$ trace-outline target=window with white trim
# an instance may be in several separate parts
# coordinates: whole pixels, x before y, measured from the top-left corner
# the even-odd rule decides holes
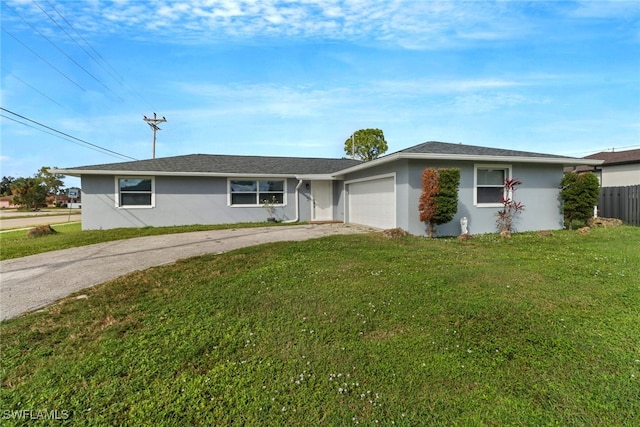
[[[501,206],[503,198],[507,196],[505,193],[505,180],[511,177],[511,166],[499,165],[476,165],[474,169],[474,205],[481,206]]]
[[[154,207],[155,201],[155,183],[153,177],[116,177],[117,202],[117,206],[127,208],[147,208]]]
[[[229,180],[230,206],[262,206],[266,200],[270,201],[275,200],[275,204],[282,205],[285,203],[285,180],[261,180],[242,179],[238,180]]]

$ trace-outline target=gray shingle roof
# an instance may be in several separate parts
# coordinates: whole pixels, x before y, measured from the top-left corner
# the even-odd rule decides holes
[[[605,152],[601,152],[584,157],[586,159],[597,159],[604,160],[603,166],[626,164],[640,163],[640,149],[633,150]]]
[[[529,157],[540,158],[561,158],[566,157],[556,155],[506,149],[494,148],[442,142],[430,141],[400,151],[397,153],[424,154],[468,155],[487,156]]]
[[[342,171],[366,168],[369,164],[373,165],[392,160],[403,156],[428,155],[446,156],[454,159],[458,156],[467,156],[481,158],[500,158],[511,157],[523,159],[529,158],[535,162],[545,161],[577,164],[577,158],[524,151],[431,141],[401,150],[381,157],[375,161],[366,164],[358,160],[344,159],[284,157],[248,156],[196,154],[126,162],[95,165],[61,169],[62,173],[66,171],[73,174],[109,172],[138,174],[153,173],[180,174],[255,175],[332,175]]]
[[[631,150],[615,152],[599,152],[582,158],[587,159],[597,159],[605,161],[595,169],[593,166],[586,166],[580,165],[576,167],[568,167],[564,169],[565,172],[569,172],[573,171],[577,172],[581,172],[597,170],[604,167],[610,166],[630,164],[640,164],[640,149],[635,150]]]
[[[185,173],[216,173],[220,174],[301,175],[328,174],[360,164],[359,160],[316,158],[244,156],[193,154],[187,155],[135,161],[68,168],[66,169],[77,171],[111,171]]]

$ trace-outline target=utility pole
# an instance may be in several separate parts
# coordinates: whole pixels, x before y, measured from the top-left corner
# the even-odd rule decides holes
[[[352,156],[351,154],[352,159],[355,159],[355,142],[354,140],[355,132],[354,132],[351,137],[352,147]]]
[[[167,121],[165,117],[164,116],[160,119],[158,119],[156,114],[157,113],[153,112],[154,118],[149,118],[145,116],[143,116],[143,120],[147,122],[151,128],[153,132],[153,139],[152,158],[155,159],[156,134],[156,130],[157,131],[162,129],[158,127],[158,123],[166,122]]]

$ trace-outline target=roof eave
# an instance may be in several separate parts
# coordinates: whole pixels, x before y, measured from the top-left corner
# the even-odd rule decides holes
[[[277,174],[255,173],[230,173],[208,172],[178,172],[156,171],[107,170],[93,170],[71,169],[48,169],[52,173],[79,177],[83,175],[104,175],[127,176],[167,176],[210,177],[220,177],[243,178],[249,177],[258,178],[268,177],[269,178],[297,178],[298,174]]]
[[[636,159],[631,159],[633,160],[625,160],[621,161],[609,162],[605,161],[605,163],[601,166],[621,166],[633,164],[640,164],[640,160]]]
[[[502,156],[480,155],[456,154],[458,155],[434,153],[398,153],[382,157],[359,165],[336,172],[334,176],[341,176],[401,159],[428,160],[446,160],[486,162],[500,162],[548,164],[573,165],[581,165],[594,166],[602,164],[604,160],[592,160],[564,157],[540,157],[518,156]]]
[[[332,174],[299,174],[301,175],[296,175],[296,179],[313,181],[312,180],[320,181],[331,180],[336,180],[340,178]]]

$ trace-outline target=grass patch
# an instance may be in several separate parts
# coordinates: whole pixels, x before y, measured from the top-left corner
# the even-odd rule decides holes
[[[13,259],[35,254],[111,241],[140,237],[159,235],[235,228],[246,228],[270,226],[287,226],[283,224],[259,223],[250,223],[210,225],[198,225],[163,227],[123,228],[104,230],[81,230],[81,223],[52,225],[52,228],[58,233],[29,239],[25,230],[13,231],[0,233],[0,260]]]
[[[561,231],[545,238],[526,232],[504,241],[493,235],[479,236],[470,241],[410,237],[388,241],[378,234],[333,236],[304,242],[267,244],[219,255],[199,257],[129,275],[83,292],[88,298],[71,297],[49,309],[1,323],[2,349],[1,398],[4,410],[69,410],[68,424],[79,425],[457,425],[587,425],[591,426],[634,425],[640,417],[640,228],[622,227],[614,229],[594,229],[588,236]]]

